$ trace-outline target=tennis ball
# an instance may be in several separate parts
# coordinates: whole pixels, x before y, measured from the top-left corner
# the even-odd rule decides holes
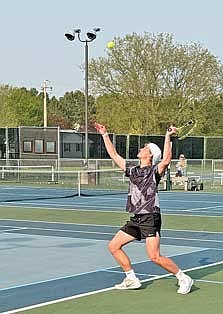
[[[107,47],[108,49],[112,49],[115,45],[114,41],[111,41],[107,43]]]

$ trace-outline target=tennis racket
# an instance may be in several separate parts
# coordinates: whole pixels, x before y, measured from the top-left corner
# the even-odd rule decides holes
[[[176,128],[176,132],[179,140],[182,140],[188,136],[193,130],[196,125],[196,121],[195,120],[191,120],[187,122],[187,123],[180,127]],[[168,127],[168,131],[170,131],[173,129],[169,128]]]

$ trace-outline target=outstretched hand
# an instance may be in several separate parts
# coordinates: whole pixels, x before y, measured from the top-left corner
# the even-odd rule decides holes
[[[104,125],[97,123],[95,123],[95,129],[102,135],[106,133],[107,131]]]

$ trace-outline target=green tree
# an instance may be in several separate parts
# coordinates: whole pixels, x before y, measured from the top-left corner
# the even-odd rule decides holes
[[[3,127],[8,125],[8,122],[6,116],[7,107],[6,104],[7,98],[12,88],[7,85],[0,85],[0,113],[1,117],[0,126]]]
[[[41,126],[42,124],[43,110],[42,101],[40,97],[38,96],[38,92],[34,89],[30,90],[30,91],[25,88],[10,88],[7,93],[7,97],[4,98],[4,102],[3,106],[4,110],[4,118],[1,122],[1,126],[15,127],[18,126]]]
[[[81,125],[85,123],[85,97],[83,92],[76,90],[78,91],[66,92],[64,96],[59,98],[59,100],[52,98],[49,103],[49,114],[51,117],[52,122],[51,123],[62,126],[60,123],[61,121],[64,126],[64,120],[67,126],[74,127],[75,123],[77,123]],[[95,98],[89,95],[88,104],[88,109],[89,123],[94,118],[95,112]],[[56,116],[59,119],[55,119]]]
[[[205,115],[200,112],[208,112],[211,98],[219,96],[222,92],[223,72],[221,62],[205,48],[195,43],[183,45],[174,42],[172,35],[168,34],[155,34],[145,33],[143,37],[134,33],[123,38],[115,38],[115,48],[108,50],[107,56],[92,60],[89,65],[89,79],[91,83],[92,92],[101,96],[97,99],[96,112],[96,119],[107,122],[108,127],[115,131],[114,127],[117,126],[117,131],[121,129],[128,133],[164,133],[163,126],[173,122],[179,125],[190,118],[198,118],[200,131],[206,122]]]

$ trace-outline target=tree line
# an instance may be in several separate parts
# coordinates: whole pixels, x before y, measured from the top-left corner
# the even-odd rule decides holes
[[[223,135],[223,67],[219,59],[198,43],[180,44],[175,42],[171,34],[161,33],[157,34],[147,33],[140,35],[134,33],[126,35],[122,38],[118,37],[114,38],[115,47],[107,50],[106,56],[90,60],[89,65],[89,97],[88,112],[90,128],[95,120],[105,124],[110,132],[134,134],[163,134],[167,126],[172,123],[179,125],[191,119],[197,119],[197,124],[193,135]],[[15,127],[21,125],[43,126],[43,93],[39,93],[36,89],[17,88],[4,85],[0,85],[0,107],[1,119],[0,126]],[[47,97],[48,125],[72,129],[79,123],[81,129],[84,125],[84,92],[76,90],[65,93],[63,97]]]

